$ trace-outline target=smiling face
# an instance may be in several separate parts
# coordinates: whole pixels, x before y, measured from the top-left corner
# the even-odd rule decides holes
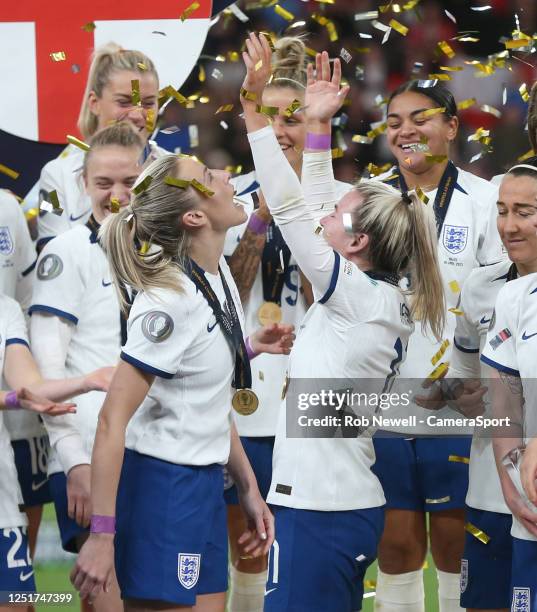
[[[428,171],[431,167],[431,163],[426,160],[425,154],[449,156],[449,144],[455,139],[458,127],[458,119],[454,117],[447,119],[445,114],[440,113],[427,117],[423,115],[424,111],[440,106],[435,101],[420,93],[412,92],[404,92],[393,98],[388,109],[386,133],[389,147],[400,167],[412,173],[419,174]],[[411,147],[426,143],[428,147],[428,152],[413,151]]]
[[[112,73],[108,82],[103,88],[101,97],[97,96],[94,91],[90,92],[88,102],[90,111],[98,117],[98,129],[104,128],[114,121],[129,121],[144,139],[148,138],[150,134],[146,129],[146,122],[148,111],[153,110],[155,118],[158,110],[158,83],[154,74],[146,72],[142,73],[126,70],[120,70]],[[133,106],[132,101],[132,80],[139,80],[141,106]]]
[[[283,113],[291,104],[296,99],[303,103],[304,93],[289,87],[275,87],[271,86],[264,89],[262,100],[263,105],[268,106],[278,107],[280,110],[279,114],[273,118],[273,126],[276,137],[284,154],[291,165],[297,172],[301,169],[302,159],[302,155],[304,148],[306,133],[306,127],[304,114],[302,111],[294,113],[290,117],[286,117]]]
[[[497,225],[499,234],[511,260],[517,265],[522,273],[537,272],[537,171],[535,179],[529,176],[521,176],[517,177],[507,174],[502,181],[499,192]]]

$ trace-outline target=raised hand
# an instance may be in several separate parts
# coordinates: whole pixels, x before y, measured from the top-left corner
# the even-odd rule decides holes
[[[274,323],[263,327],[257,330],[249,336],[250,346],[256,354],[264,353],[277,354],[289,354],[291,350],[295,337],[294,332],[294,326]]]
[[[256,100],[249,100],[241,95],[241,100],[244,104],[247,100],[250,102],[261,104],[262,93],[270,78],[272,72],[271,63],[272,52],[269,44],[265,37],[252,32],[246,40],[246,49],[242,55],[247,71],[242,88],[251,94],[255,94]]]
[[[309,64],[307,68],[307,85],[305,95],[305,113],[307,121],[329,122],[341,107],[350,88],[349,84],[341,88],[341,65],[339,59],[335,59],[334,64],[333,71],[331,71],[328,53],[324,50],[323,53],[316,55],[316,73],[314,77],[313,65]]]

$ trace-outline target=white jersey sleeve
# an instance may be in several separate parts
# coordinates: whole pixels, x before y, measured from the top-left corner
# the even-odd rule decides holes
[[[462,315],[457,316],[454,337],[454,348],[452,355],[448,376],[450,377],[479,378],[480,374],[480,364],[479,360],[480,344],[481,343],[479,333],[475,325],[470,319],[469,311],[470,305],[470,287],[466,285],[462,288],[461,297],[461,305]]]

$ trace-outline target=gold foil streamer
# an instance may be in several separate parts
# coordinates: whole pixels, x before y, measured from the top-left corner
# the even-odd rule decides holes
[[[326,28],[329,36],[330,41],[333,42],[337,41],[339,37],[336,30],[334,22],[324,16],[317,13],[313,13],[310,17],[320,25]]]
[[[186,8],[180,16],[181,21],[183,22],[195,11],[200,7],[200,3],[196,1],[190,5]]]
[[[441,73],[432,73],[428,75],[429,79],[444,81],[448,81],[453,79],[452,78],[449,74]]]
[[[447,155],[434,155],[426,153],[425,156],[426,161],[430,163],[442,163],[447,160]]]
[[[118,213],[120,209],[120,203],[118,198],[116,197],[111,197],[110,200],[111,212],[114,213]]]
[[[436,365],[445,353],[450,344],[449,340],[445,339],[441,344],[439,349],[431,359],[431,363],[432,365]]]
[[[241,87],[240,90],[240,95],[245,99],[251,101],[255,101],[258,99],[257,98],[256,94],[248,91],[245,88]]]
[[[352,142],[355,142],[361,144],[372,144],[374,139],[367,136],[359,135],[353,135],[352,138]]]
[[[135,79],[131,80],[131,97],[132,105],[134,106],[138,106],[141,104],[140,93],[140,84],[138,79]]]
[[[470,459],[471,458],[462,456],[454,455],[449,455],[448,460],[450,462],[457,462],[465,464],[470,464]]]
[[[254,69],[254,71],[258,71],[263,65],[263,61],[261,60],[260,60],[255,64]]]
[[[447,109],[444,107],[435,107],[437,108],[428,109],[420,113],[419,112],[419,117],[427,118],[435,115],[444,113]]]
[[[275,47],[274,42],[272,36],[269,32],[261,31],[260,34],[262,36],[266,39],[270,47],[272,52],[275,52]],[[238,61],[238,56],[237,59]]]
[[[86,143],[71,135],[67,135],[66,139],[69,143],[74,145],[86,152],[90,150],[90,146]]]
[[[216,110],[215,114],[218,114],[222,112],[227,112],[231,111],[234,107],[234,104],[225,104],[227,105],[222,105]]]
[[[151,108],[147,110],[146,120],[146,124],[145,125],[147,131],[151,133],[155,128],[155,110]]]
[[[213,196],[214,192],[212,191],[207,187],[195,179],[191,179],[190,183],[193,187],[201,193],[209,197]]]
[[[456,72],[461,71],[465,68],[461,66],[440,66],[440,70],[441,70],[449,72]]]
[[[294,99],[290,105],[284,110],[283,114],[284,116],[289,118],[297,111],[301,108],[301,104],[299,100],[298,99]]]
[[[524,102],[528,102],[529,100],[529,94],[527,88],[526,83],[523,83],[519,88],[519,92]]]
[[[166,176],[164,180],[164,183],[170,186],[177,187],[183,189],[185,189],[189,187],[192,181],[180,179],[170,176]]]
[[[394,19],[390,19],[389,26],[393,28],[396,31],[403,36],[406,36],[409,30],[409,28]]]
[[[464,110],[469,108],[477,103],[477,102],[476,98],[470,98],[462,101],[457,104],[457,109],[460,110]]]
[[[279,114],[279,108],[277,107],[272,106],[268,106],[256,104],[256,112],[271,117],[275,116]]]
[[[144,255],[149,251],[150,247],[150,243],[146,241],[142,241],[142,243],[139,252],[140,255]]]
[[[366,167],[370,174],[370,175],[374,176],[378,176],[389,170],[392,166],[392,164],[388,162],[387,164],[380,166],[378,166],[371,162]]]
[[[65,61],[66,59],[66,55],[64,51],[57,51],[59,52],[54,52],[50,53],[50,55],[51,59],[55,62]]]
[[[354,21],[362,21],[373,20],[378,19],[379,15],[378,11],[374,10],[372,11],[368,11],[354,14]]]
[[[10,177],[11,179],[16,180],[20,175],[20,173],[2,164],[0,164],[0,173],[4,174]]]
[[[136,195],[139,195],[143,193],[149,186],[153,180],[153,179],[152,175],[147,175],[142,181],[132,188],[132,192]]]
[[[452,48],[447,41],[444,40],[437,43],[438,48],[448,57],[451,59],[455,56],[455,52]]]
[[[387,124],[386,122],[382,122],[371,130],[366,133],[368,134],[366,134],[368,138],[375,138],[379,135],[385,132],[387,128]]]
[[[230,173],[231,174],[241,174],[242,170],[242,165],[237,165],[235,166],[229,165],[225,167],[225,171]]]
[[[464,315],[464,311],[458,308],[449,308],[448,311],[457,316],[461,316]]]
[[[415,189],[416,194],[423,204],[427,205],[429,203],[429,199],[428,197],[419,186],[416,186]]]
[[[159,98],[161,95],[174,98],[178,103],[186,107],[188,102],[188,99],[177,91],[173,86],[169,85],[163,89],[159,93]]]
[[[526,160],[532,157],[536,154],[534,150],[532,149],[529,150],[529,151],[522,155],[517,158],[517,161],[521,162]]]
[[[530,45],[531,43],[530,41],[523,39],[512,39],[504,42],[506,49],[518,49],[522,47],[526,47]]]
[[[147,67],[145,63],[141,62],[137,62],[137,66],[140,70],[145,71],[147,70]]]
[[[27,221],[30,221],[39,216],[39,209],[37,208],[33,208],[26,211],[25,212],[25,217]]]
[[[344,156],[344,152],[342,148],[341,147],[338,147],[331,149],[331,153],[332,159],[336,159],[340,158]]]
[[[453,293],[460,293],[461,291],[460,286],[457,280],[453,280],[448,283],[448,285],[450,289]]]
[[[369,589],[375,589],[377,584],[378,583],[374,580],[372,580],[366,579],[368,580],[364,580],[364,588]]]
[[[198,81],[203,83],[206,79],[206,73],[203,65],[200,64],[198,74]]]
[[[490,536],[489,536],[484,532],[473,524],[468,521],[465,525],[465,530],[476,538],[484,544],[488,544],[490,540]]]
[[[274,7],[274,11],[281,17],[287,21],[292,22],[295,18],[295,16],[290,12],[285,9],[278,4],[277,3]]]

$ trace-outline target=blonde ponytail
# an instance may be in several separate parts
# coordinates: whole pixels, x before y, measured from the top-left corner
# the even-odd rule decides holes
[[[83,137],[87,139],[97,131],[98,125],[98,119],[89,109],[89,95],[93,91],[98,98],[102,97],[104,87],[108,84],[113,72],[126,70],[142,74],[149,73],[153,74],[158,82],[158,74],[152,61],[142,52],[134,50],[125,50],[115,43],[111,42],[95,50],[89,71],[88,78],[77,123],[78,128]],[[140,68],[139,64],[143,64],[144,68]]]
[[[275,46],[275,51],[273,55],[272,79],[268,87],[288,87],[296,90],[304,94],[307,81],[306,60],[306,47],[304,42],[301,37],[283,37],[276,41]]]
[[[379,181],[366,181],[358,184],[355,188],[364,200],[351,213],[353,231],[366,233],[369,237],[369,245],[368,258],[374,270],[402,275],[411,272],[412,287],[409,291],[411,298],[411,314],[417,319],[422,320],[425,332],[429,330],[439,341],[442,337],[445,321],[445,301],[443,285],[438,264],[436,230],[435,222],[431,206],[423,204],[415,193],[403,195],[392,187]]]
[[[174,155],[165,155],[152,162],[139,177],[137,185],[141,184],[151,175],[151,181],[141,193],[132,195],[131,204],[118,213],[109,215],[101,227],[99,235],[100,241],[108,257],[116,288],[127,285],[136,290],[148,292],[157,289],[169,289],[179,292],[183,290],[181,275],[188,257],[189,235],[180,222],[183,214],[199,205],[199,197],[193,188],[179,189],[164,182],[165,177],[181,178],[181,161]],[[122,309],[126,312],[128,305],[120,291],[118,291]],[[149,245],[149,250],[144,253],[142,247],[144,243]]]

